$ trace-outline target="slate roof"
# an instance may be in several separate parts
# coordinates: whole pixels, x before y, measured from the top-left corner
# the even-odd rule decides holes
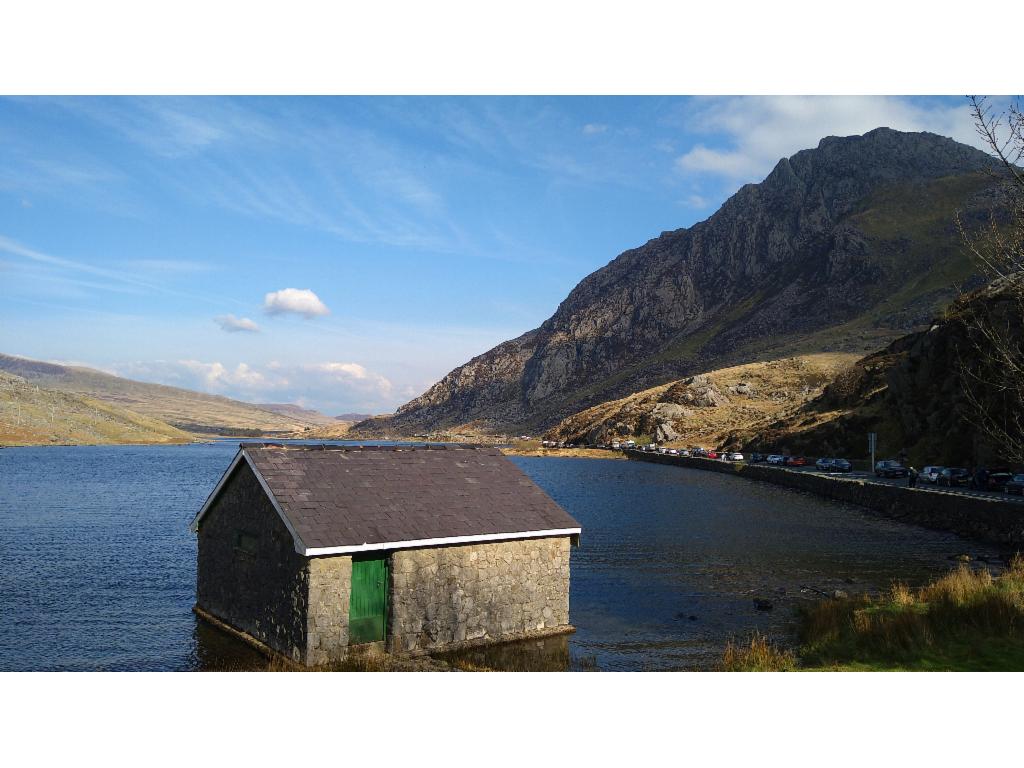
[[[242,443],[240,452],[264,483],[297,540],[297,550],[316,555],[320,549],[371,547],[377,545],[472,537],[497,540],[508,534],[560,531],[580,532],[578,523],[496,448],[455,446],[307,446]],[[208,508],[216,495],[216,490],[204,509]]]

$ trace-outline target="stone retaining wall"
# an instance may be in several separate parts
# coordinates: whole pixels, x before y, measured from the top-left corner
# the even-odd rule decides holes
[[[495,641],[563,627],[569,632],[569,577],[570,537],[556,537],[394,551],[391,557],[391,579],[389,635],[391,652],[406,653],[439,649],[460,643]]]
[[[850,478],[825,476],[756,464],[742,464],[701,458],[683,457],[637,451],[627,451],[627,458],[728,474],[814,493],[827,498],[862,506],[903,522],[956,533],[969,538],[1008,546],[1024,546],[1024,505],[996,499],[938,492],[921,488],[887,485]]]

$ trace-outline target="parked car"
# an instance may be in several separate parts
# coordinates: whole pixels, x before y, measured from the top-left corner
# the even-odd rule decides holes
[[[988,487],[982,490],[987,490],[1000,492],[1004,491],[1006,484],[1012,480],[1013,475],[1007,471],[1003,470],[998,470],[990,473],[988,477]]]
[[[695,457],[707,457],[708,451],[701,447],[694,447],[691,452],[691,455]]]
[[[1011,479],[1005,484],[1004,489],[1006,493],[1020,495],[1024,495],[1024,473],[1013,475]]]
[[[659,447],[657,450],[658,453],[664,455],[668,454],[669,449],[665,447]]]
[[[763,454],[756,452],[750,454],[748,461],[750,463],[757,463],[764,462],[767,457]]]
[[[906,467],[898,461],[894,460],[882,460],[877,462],[874,469],[874,473],[876,477],[893,478],[902,477],[906,477],[909,473]]]
[[[683,457],[689,457],[691,452],[687,449],[680,449],[679,451],[679,455]]]
[[[673,449],[669,449],[668,454],[670,455],[676,456],[680,455],[678,449],[672,448]]]
[[[983,467],[977,467],[969,481],[968,485],[972,490],[993,491],[1002,491],[1006,483],[1011,479],[1012,475],[1005,468],[991,469]]]
[[[966,468],[954,467],[947,467],[942,470],[936,484],[940,486],[949,487],[966,486],[970,480],[970,473]]]
[[[706,458],[712,459],[716,459],[719,457],[719,453],[714,450],[709,450],[705,453]]]
[[[614,440],[611,444],[611,448],[614,450],[620,450],[622,446],[621,446],[620,442]]]
[[[783,465],[786,458],[781,455],[769,455],[766,460],[767,463],[773,465]]]
[[[934,466],[930,465],[924,467],[919,474],[919,480],[922,482],[926,482],[932,484],[936,483],[944,467],[940,466]]]
[[[852,463],[843,458],[819,458],[815,463],[816,468],[821,471],[834,472],[850,472],[852,469]]]
[[[801,456],[790,456],[786,457],[784,462],[785,466],[804,466],[808,465],[808,461],[805,457]]]
[[[730,452],[725,455],[725,459],[729,461],[744,461],[744,454],[737,452]]]

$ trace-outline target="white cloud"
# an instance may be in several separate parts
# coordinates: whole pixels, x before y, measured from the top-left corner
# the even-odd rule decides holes
[[[252,320],[244,317],[239,318],[232,314],[215,317],[214,320],[225,332],[249,332],[258,333],[260,329],[258,325]]]
[[[252,368],[247,363],[240,363],[232,370],[218,362],[206,363],[195,360],[179,360],[178,364],[199,378],[206,388],[218,391],[233,388],[244,392],[277,390],[288,386],[289,380],[282,376],[269,377],[263,373]]]
[[[326,315],[331,311],[326,306],[312,290],[304,289],[287,288],[278,291],[267,293],[264,302],[264,312],[273,315],[287,313],[299,314],[307,318]]]
[[[608,125],[604,124],[589,123],[584,125],[582,131],[584,135],[594,135],[604,133],[608,130]]]
[[[329,362],[305,366],[304,370],[311,372],[324,374],[331,378],[347,384],[353,385],[365,391],[370,391],[385,398],[390,395],[393,389],[392,383],[385,377],[367,370],[364,366],[354,363]]]
[[[140,362],[116,365],[109,372],[146,381],[152,381],[256,403],[274,402],[293,403],[315,408],[325,413],[353,411],[378,413],[392,410],[406,393],[398,390],[388,378],[356,362],[334,361],[307,363],[289,363],[276,361],[260,364],[238,363],[234,365],[215,360],[182,359],[175,361]]]
[[[690,131],[726,138],[725,148],[710,148],[701,142],[676,159],[676,168],[685,173],[718,176],[734,182],[760,181],[781,158],[790,156],[801,149],[816,147],[823,137],[862,134],[875,128],[886,127],[906,131],[930,131],[973,145],[979,145],[966,105],[931,102],[913,102],[897,97],[733,97],[706,101],[692,115],[687,126]]]
[[[707,199],[700,195],[695,193],[687,196],[682,200],[680,201],[685,207],[701,209],[706,208],[709,204]]]

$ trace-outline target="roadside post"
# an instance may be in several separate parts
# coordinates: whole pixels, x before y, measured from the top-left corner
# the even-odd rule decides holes
[[[877,438],[877,434],[871,431],[868,435],[868,445],[870,453],[870,463],[869,472],[873,472],[875,468],[875,455]]]

